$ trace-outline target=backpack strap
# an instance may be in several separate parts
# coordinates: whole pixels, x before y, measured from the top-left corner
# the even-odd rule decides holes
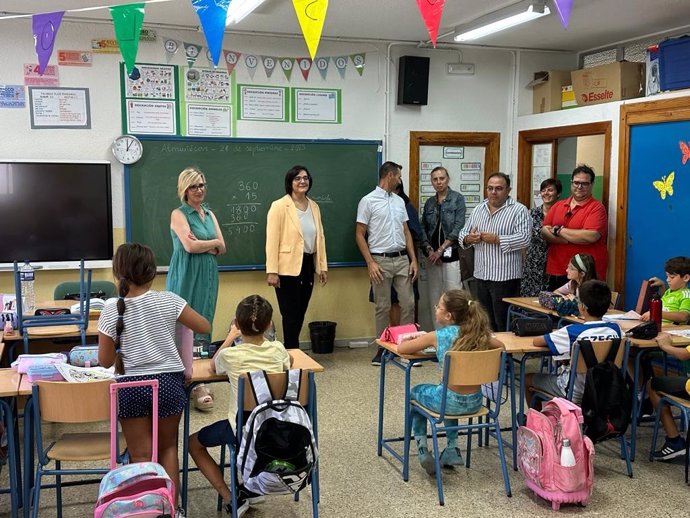
[[[621,342],[621,338],[612,338],[612,344],[605,360],[606,362],[610,362],[615,364],[615,360],[619,350]]]
[[[257,405],[263,403],[272,401],[274,399],[270,389],[265,371],[260,371],[249,372],[249,377],[250,385],[256,401]]]
[[[286,386],[286,390],[283,399],[291,401],[297,401],[299,398],[301,379],[302,369],[290,369],[287,373],[288,378]]]
[[[599,363],[594,352],[591,341],[586,339],[582,339],[578,341],[580,353],[585,362],[588,369],[592,368]]]

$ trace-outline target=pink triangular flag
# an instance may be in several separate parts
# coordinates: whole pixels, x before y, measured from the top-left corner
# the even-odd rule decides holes
[[[563,26],[567,29],[573,5],[574,0],[554,0],[555,5],[557,9]]]
[[[417,4],[434,47],[436,47],[436,42],[441,18],[444,6],[445,0],[417,0]]]

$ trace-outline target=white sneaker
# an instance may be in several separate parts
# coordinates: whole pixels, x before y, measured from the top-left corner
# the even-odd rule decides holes
[[[182,508],[183,507],[178,507],[178,509],[176,511],[175,518],[186,518],[187,516],[185,512]]]
[[[400,358],[399,361],[402,365],[406,367],[410,362],[409,359],[404,358]],[[415,362],[414,364],[413,362],[413,367],[421,367],[423,363],[419,362]]]

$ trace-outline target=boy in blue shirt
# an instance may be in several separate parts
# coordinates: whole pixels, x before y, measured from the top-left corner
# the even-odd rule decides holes
[[[583,283],[579,289],[578,310],[584,322],[571,324],[556,330],[546,335],[535,337],[532,343],[536,346],[548,346],[555,359],[560,365],[556,374],[543,374],[539,373],[527,375],[525,385],[525,392],[529,403],[530,396],[528,392],[532,389],[562,397],[566,397],[568,385],[570,378],[570,353],[573,345],[580,340],[601,341],[621,338],[623,334],[618,324],[614,322],[606,322],[602,320],[603,315],[608,311],[611,299],[611,290],[604,282],[596,280],[590,280]],[[573,394],[573,402],[580,404],[584,389],[584,375],[578,375],[575,384]]]

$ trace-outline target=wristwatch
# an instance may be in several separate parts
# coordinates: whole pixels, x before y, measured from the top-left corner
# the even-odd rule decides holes
[[[554,226],[552,230],[552,231],[555,236],[559,236],[560,233],[562,229],[562,226]]]

